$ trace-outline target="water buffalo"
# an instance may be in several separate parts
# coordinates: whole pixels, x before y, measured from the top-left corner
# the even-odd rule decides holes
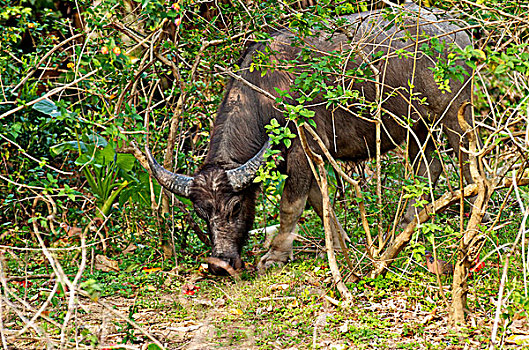
[[[252,44],[241,57],[238,75],[242,78],[229,81],[212,130],[209,148],[204,164],[194,176],[176,175],[157,164],[147,147],[147,153],[152,173],[161,185],[173,193],[190,198],[197,213],[207,224],[212,247],[212,256],[230,264],[235,269],[242,268],[241,252],[253,223],[259,186],[253,180],[260,165],[269,139],[265,127],[274,117],[282,126],[287,124],[284,114],[266,94],[260,93],[259,88],[278,97],[275,87],[287,91],[301,72],[311,72],[304,60],[310,51],[309,57],[342,56],[342,64],[330,72],[327,82],[334,87],[341,85],[359,92],[359,96],[372,103],[378,97],[374,81],[381,83],[378,95],[382,101],[383,121],[381,143],[382,153],[391,150],[404,141],[408,141],[410,158],[415,165],[416,173],[428,177],[435,183],[441,171],[440,161],[431,155],[435,148],[429,131],[442,128],[455,154],[459,153],[462,131],[457,120],[458,108],[471,97],[470,70],[462,61],[453,62],[465,72],[463,81],[455,79],[449,81],[449,89],[440,90],[432,68],[439,62],[447,62],[448,50],[439,47],[439,42],[463,48],[471,44],[468,36],[451,20],[414,4],[398,9],[392,9],[393,15],[388,16],[387,10],[360,13],[344,17],[348,23],[337,25],[332,33],[319,32],[300,41],[287,29],[273,33],[271,40]],[[293,239],[292,232],[301,215],[307,200],[320,217],[322,216],[322,198],[299,140],[295,138],[289,148],[280,146],[284,160],[278,167],[287,176],[280,205],[280,229],[267,254],[262,257],[258,265],[261,270],[276,264],[284,264],[291,254]],[[341,160],[362,161],[376,154],[375,125],[370,111],[352,103],[346,108],[328,108],[321,93],[307,108],[315,112],[314,119],[317,132],[333,156]],[[339,73],[370,66],[365,60],[373,60],[371,65],[379,76],[353,80],[341,79]],[[266,52],[270,53],[270,62],[278,65],[263,76],[259,69],[250,69],[255,57]],[[210,272],[217,274],[226,273],[221,267],[210,264]],[[472,126],[471,115],[468,107],[464,118]],[[297,59],[300,64],[294,69],[286,63]],[[413,218],[412,207],[405,215],[405,222]],[[467,181],[473,181],[466,166],[463,171]],[[420,52],[424,45],[434,48],[427,54]],[[311,147],[318,152],[317,144],[312,142]],[[414,97],[410,99],[411,85]]]

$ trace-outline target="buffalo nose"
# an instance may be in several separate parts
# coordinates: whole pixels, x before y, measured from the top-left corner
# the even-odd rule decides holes
[[[220,264],[209,263],[208,265],[208,269],[211,274],[219,276],[223,276],[228,275],[228,272],[222,267],[218,265]]]
[[[236,271],[241,269],[244,265],[240,257],[232,258],[218,258],[215,257],[211,258],[207,258],[209,272],[215,275],[223,276],[228,275],[232,275],[236,273]]]

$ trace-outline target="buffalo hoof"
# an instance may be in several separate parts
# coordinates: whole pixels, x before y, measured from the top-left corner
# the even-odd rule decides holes
[[[280,252],[271,250],[265,254],[260,260],[257,266],[258,274],[264,274],[268,270],[275,268],[284,266],[287,262],[291,252]]]

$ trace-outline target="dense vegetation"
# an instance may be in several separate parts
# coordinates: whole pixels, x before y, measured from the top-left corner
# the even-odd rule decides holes
[[[245,256],[247,269],[237,281],[209,276],[202,263],[209,250],[204,224],[195,216],[187,199],[166,195],[147,172],[143,146],[148,143],[165,168],[192,175],[205,158],[211,126],[230,74],[237,73],[239,56],[250,41],[267,40],[275,29],[287,28],[302,40],[315,28],[331,30],[337,16],[379,8],[391,8],[389,1],[202,1],[124,0],[96,1],[0,0],[0,341],[4,348],[82,347],[135,348],[130,346],[209,348],[215,346],[239,348],[323,348],[415,346],[444,348],[466,342],[472,347],[521,343],[529,329],[527,222],[529,214],[529,130],[529,62],[527,4],[520,0],[428,0],[421,4],[450,11],[473,38],[473,47],[453,50],[448,60],[439,60],[432,72],[438,81],[440,91],[450,89],[449,79],[462,79],[461,69],[452,62],[460,58],[475,71],[473,110],[481,141],[471,155],[485,164],[479,168],[479,186],[467,190],[483,198],[479,205],[459,205],[459,165],[447,148],[445,140],[432,131],[446,171],[435,189],[424,179],[414,177],[405,160],[405,144],[381,158],[359,164],[340,163],[345,172],[359,183],[360,194],[330,166],[326,168],[333,208],[349,236],[348,265],[344,254],[338,254],[340,277],[350,294],[338,289],[325,256],[325,234],[320,220],[309,210],[303,215],[294,264],[267,277],[257,276],[251,269],[262,252],[265,235],[258,230],[250,239]],[[303,106],[322,93],[334,106],[347,106],[353,98],[366,112],[378,109],[376,103],[363,101],[358,91],[325,89],[325,78],[344,58],[307,58],[312,74],[301,75],[291,89],[304,98],[287,105],[287,92],[276,91],[290,118],[297,122],[310,124],[311,113]],[[398,225],[406,200],[417,199],[418,211],[429,206],[446,193],[456,204],[416,225],[398,258],[388,255],[403,231]],[[259,176],[264,188],[258,203],[255,229],[276,224],[283,177],[270,168]],[[460,293],[452,277],[428,273],[423,255],[426,249],[457,266],[454,279],[462,278],[470,293]],[[290,131],[273,124],[269,127],[274,140],[289,145]],[[466,326],[460,323],[454,301],[459,298],[466,307]],[[445,50],[443,41],[431,37],[425,51]],[[353,76],[374,79],[368,63]],[[254,60],[256,70],[269,64],[265,53]],[[482,224],[478,217],[487,211],[492,220]],[[374,237],[366,237],[366,223]]]

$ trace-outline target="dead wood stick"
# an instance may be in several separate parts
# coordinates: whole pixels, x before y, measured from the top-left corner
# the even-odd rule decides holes
[[[39,245],[41,246],[42,252],[47,259],[57,277],[57,282],[66,284],[69,289],[69,299],[67,312],[62,323],[59,327],[61,329],[60,338],[60,349],[64,348],[66,341],[66,327],[72,315],[75,301],[75,287],[79,281],[84,270],[86,258],[85,238],[91,225],[87,225],[81,236],[82,254],[82,261],[78,271],[73,281],[71,281],[66,275],[59,261],[51,254],[42,238],[37,224],[37,220],[33,220],[33,232],[38,241]],[[32,217],[35,217],[35,210],[33,210]],[[35,200],[39,200],[38,196]]]
[[[52,290],[49,294],[46,300],[36,312],[29,322],[25,324],[25,326],[21,330],[17,332],[16,337],[18,338],[25,333],[30,326],[32,324],[39,318],[51,302],[53,298],[54,298],[59,286],[59,283],[57,279],[54,286]]]
[[[0,295],[0,302],[2,302],[9,306],[17,315],[24,324],[28,325],[38,334],[41,339],[43,338],[46,340],[47,344],[53,348],[52,342],[48,335],[44,332],[42,328],[37,325],[29,320],[24,316],[23,312],[18,309],[15,304],[10,301],[7,297]]]
[[[468,139],[469,145],[469,149],[468,154],[469,162],[468,166],[473,180],[477,187],[477,196],[473,204],[470,218],[467,224],[465,232],[461,232],[462,237],[459,243],[457,258],[454,268],[454,276],[452,284],[452,301],[450,309],[450,318],[452,323],[457,324],[464,324],[465,320],[465,311],[467,308],[467,300],[468,286],[467,279],[468,271],[472,263],[477,257],[478,250],[476,248],[479,242],[481,233],[479,227],[485,214],[491,194],[494,188],[486,178],[480,159],[477,155],[477,141],[474,131],[465,119],[465,110],[470,104],[470,102],[464,102],[459,108],[457,117],[461,128]]]
[[[510,187],[514,184],[516,184],[518,186],[528,186],[529,184],[529,178],[522,178],[516,179],[514,182],[512,178],[506,178],[501,185],[498,185],[495,189],[501,188]]]
[[[4,319],[3,302],[1,297],[0,300],[0,338],[2,342],[2,345],[3,349],[7,349],[7,343],[4,329],[4,324],[3,317]],[[0,283],[4,288],[6,292],[7,290],[7,283],[4,274],[4,263],[6,262],[5,258],[4,251],[0,251]]]
[[[18,297],[15,293],[11,293],[7,285],[7,280],[5,276],[4,266],[2,251],[0,251],[0,284],[3,288],[6,300],[5,303],[10,305],[11,307],[16,308],[13,303],[10,302],[8,297],[10,293],[19,303],[23,305],[25,309],[33,312],[35,309],[28,303],[24,300]],[[36,315],[39,316],[47,321],[51,324],[59,328],[61,325],[49,317],[41,314],[37,310]],[[26,325],[33,327],[35,318],[29,323],[25,323]],[[2,306],[2,295],[0,295],[0,309]],[[2,314],[0,311],[0,326],[2,323]],[[0,331],[3,331],[3,326]],[[50,295],[54,295],[51,292]]]
[[[312,152],[308,144],[303,128],[297,125],[297,130],[302,146],[313,171],[316,180],[320,188],[322,196],[323,217],[322,219],[324,224],[326,247],[329,265],[334,281],[339,292],[345,300],[350,301],[354,298],[343,281],[336,259],[334,248],[333,235],[330,221],[332,208],[330,206],[330,202],[328,194],[327,179],[327,174],[322,157]],[[318,167],[319,173],[315,171],[314,163],[316,163]]]
[[[19,276],[12,276],[6,277],[6,281],[8,282],[15,281],[22,281],[34,279],[50,279],[55,277],[54,273],[50,274],[39,274],[35,275]],[[66,275],[69,276],[74,276],[72,275]]]
[[[502,275],[499,288],[494,321],[492,330],[491,335],[491,343],[489,349],[493,350],[495,348],[496,338],[498,330],[498,327],[501,315],[503,295],[508,273],[508,271],[510,260],[514,254],[522,237],[526,233],[524,232],[527,220],[529,216],[529,206],[525,211],[519,231],[510,251],[505,260],[503,267]]]
[[[323,152],[329,162],[333,167],[337,173],[341,176],[348,182],[354,186],[359,186],[357,181],[352,179],[344,172],[330,153],[320,137],[308,124],[304,124],[304,127],[318,144],[318,145]],[[330,207],[330,213],[331,217],[336,224],[337,230],[338,235],[340,240],[339,242],[347,264],[351,269],[355,268],[350,260],[348,250],[344,243],[345,239],[349,240],[347,234],[340,225],[333,209]],[[359,198],[362,203],[361,208],[361,212],[364,208],[363,219],[365,218],[365,209],[363,205],[363,199],[361,195],[361,192],[357,192],[357,196],[360,194]],[[367,223],[367,229],[366,234],[370,237],[369,225]],[[366,227],[367,219],[363,224],[365,229]],[[354,275],[358,278],[356,274]]]
[[[109,311],[116,316],[125,321],[133,327],[139,331],[156,344],[161,350],[166,350],[166,348],[162,345],[160,341],[140,326],[135,322],[131,320],[120,312],[112,307],[108,305],[100,300],[95,300],[95,302],[103,307]],[[90,299],[94,301],[91,297],[86,291],[77,288],[77,292],[81,295]]]
[[[86,243],[86,237],[90,228],[94,222],[94,219],[86,227],[83,231],[80,238],[82,247],[81,254],[81,262],[73,281],[69,282],[68,277],[64,276],[65,279],[70,288],[68,292],[68,306],[67,311],[62,324],[60,338],[60,348],[63,349],[67,341],[66,336],[67,334],[66,329],[71,318],[74,312],[75,305],[76,299],[76,292],[74,288],[80,281],[82,275],[86,267],[87,258]],[[101,226],[103,226],[108,218],[107,217]],[[58,266],[60,267],[59,263],[57,262]],[[104,245],[103,248],[107,248]]]
[[[334,244],[333,231],[331,227],[330,216],[331,218],[330,202],[328,194],[328,190],[327,175],[323,161],[317,163],[320,173],[321,189],[323,196],[323,217],[325,233],[326,248],[330,267],[333,274],[334,281],[341,295],[348,301],[352,300],[353,296],[349,291],[344,283],[336,260],[336,256],[334,250]]]

